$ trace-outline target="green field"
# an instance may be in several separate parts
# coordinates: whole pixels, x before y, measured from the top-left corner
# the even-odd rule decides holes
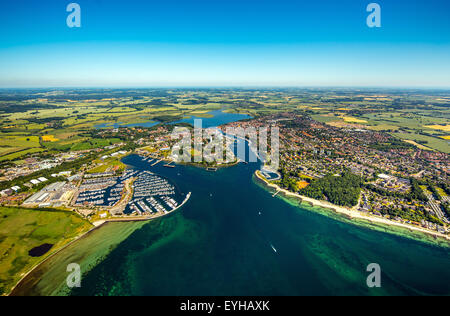
[[[91,149],[98,148],[102,148],[106,146],[120,142],[120,139],[115,138],[107,139],[96,139],[88,138],[76,137],[69,140],[64,140],[53,142],[47,142],[43,145],[48,149],[66,151],[73,151]]]
[[[19,158],[28,154],[40,152],[41,152],[45,149],[39,148],[31,148],[29,149],[22,149],[9,154],[4,155],[0,157],[0,162],[2,161],[11,160],[15,160]]]
[[[11,135],[6,136],[0,136],[0,161],[13,160],[27,154],[42,151],[38,136]]]
[[[51,253],[82,233],[87,231],[92,227],[90,223],[80,217],[76,213],[61,211],[45,211],[20,208],[12,208],[0,207],[0,295],[8,293],[21,277],[35,265]],[[46,243],[54,245],[48,253],[40,257],[29,257],[28,250]]]
[[[126,169],[126,165],[120,161],[120,159],[124,156],[121,156],[117,158],[111,158],[104,160],[106,161],[101,161],[97,160],[93,162],[98,164],[97,166],[89,170],[88,169],[88,173],[100,173],[113,170],[113,168],[117,168],[118,171],[122,171]]]
[[[447,153],[450,153],[450,147],[448,143],[446,140],[434,137],[422,135],[423,134],[409,133],[405,133],[396,132],[391,134],[403,140],[411,140],[419,143],[427,147]]]

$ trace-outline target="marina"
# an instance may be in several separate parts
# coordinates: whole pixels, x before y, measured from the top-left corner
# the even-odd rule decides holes
[[[121,176],[113,176],[105,173],[106,177],[101,177],[101,174],[96,174],[94,177],[90,176],[83,180],[73,201],[73,206],[96,208],[110,210],[113,215],[121,214],[156,217],[167,214],[180,207],[183,196],[177,192],[176,187],[166,179],[148,170],[141,170],[127,169]],[[134,181],[131,185],[133,194],[130,200],[122,200],[126,194],[126,181]],[[142,162],[151,163],[155,160],[149,157],[139,156]],[[159,160],[150,165],[154,166],[162,160]],[[167,164],[166,166],[174,168],[174,165]]]
[[[134,193],[131,201],[126,206],[124,213],[129,214],[146,215],[167,214],[179,207],[179,202],[180,194],[177,194],[176,189],[169,181],[147,170],[139,173],[137,180],[133,184]]]
[[[157,164],[163,160],[158,160],[151,165],[152,167],[156,165]]]

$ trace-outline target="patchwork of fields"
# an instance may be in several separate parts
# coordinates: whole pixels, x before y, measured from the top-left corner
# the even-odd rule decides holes
[[[210,111],[220,109],[226,112],[248,114],[254,117],[277,112],[303,112],[309,114],[316,120],[338,127],[356,127],[388,132],[422,149],[449,152],[450,124],[449,98],[445,92],[407,91],[369,91],[356,93],[345,90],[329,91],[322,89],[282,89],[252,90],[226,89],[196,90],[145,89],[133,91],[113,90],[103,93],[94,90],[78,91],[57,91],[36,94],[36,98],[21,99],[20,94],[12,94],[9,101],[0,101],[0,124],[2,131],[0,138],[0,161],[14,160],[41,151],[62,151],[86,149],[107,145],[118,140],[111,140],[100,142],[89,137],[89,133],[96,125],[127,124],[140,124],[151,121],[167,122],[194,116],[207,118],[211,117]]]

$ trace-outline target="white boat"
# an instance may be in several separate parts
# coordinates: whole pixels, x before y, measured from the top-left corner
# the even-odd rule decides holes
[[[271,244],[270,245],[275,253],[277,253],[277,249]]]

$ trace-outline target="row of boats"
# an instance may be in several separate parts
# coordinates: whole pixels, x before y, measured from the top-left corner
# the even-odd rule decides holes
[[[124,182],[132,177],[136,176],[140,172],[137,170],[128,169],[120,177],[109,177],[89,179],[85,179],[80,187],[80,192],[74,205],[113,206],[121,199],[124,188]]]
[[[143,162],[147,162],[151,164],[151,166],[154,166],[163,160],[158,160],[154,159],[149,156],[145,156],[139,155]],[[171,161],[167,163],[162,166],[170,168],[175,168],[175,164],[174,166]]]
[[[118,179],[118,177],[104,177],[106,178],[101,178],[85,179],[79,188],[79,190],[83,192],[86,191],[94,191],[104,189],[113,185],[117,183]]]
[[[134,192],[133,199],[128,204],[129,211],[140,215],[145,214],[162,213],[166,214],[178,207],[178,203],[175,199],[175,187],[172,185],[165,179],[149,171],[142,171],[139,175],[138,179],[133,183]]]
[[[167,180],[147,170],[127,169],[121,176],[115,177],[95,178],[85,179],[76,198],[75,205],[94,206],[113,206],[121,200],[124,191],[125,181],[136,176],[136,179],[133,184],[133,195],[132,200],[128,202],[125,211],[127,213],[135,213],[140,215],[161,214],[167,214],[179,207],[180,203],[177,200],[176,188]],[[140,157],[145,161],[151,162],[154,160],[149,157]],[[186,200],[190,197],[189,193]]]
[[[133,185],[134,191],[134,198],[157,196],[168,195],[175,195],[175,187],[168,182],[167,180],[160,177],[156,175],[149,171],[143,171]]]

